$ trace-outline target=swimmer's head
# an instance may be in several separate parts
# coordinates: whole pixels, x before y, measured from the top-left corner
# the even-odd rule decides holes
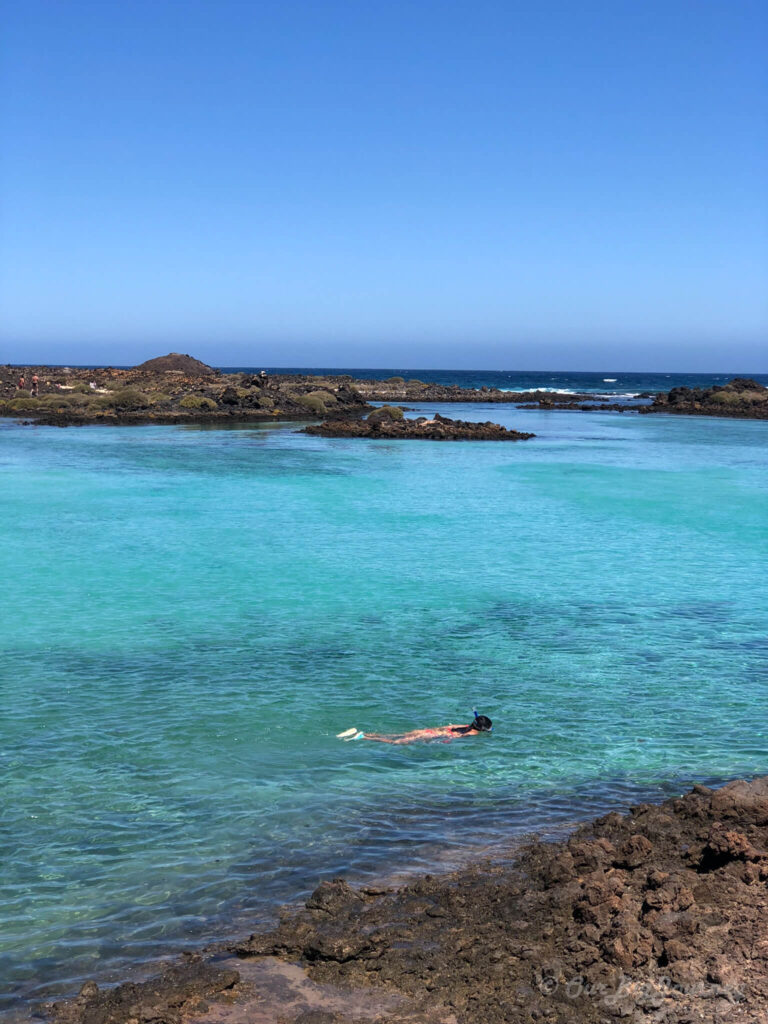
[[[475,713],[475,717],[471,727],[479,731],[492,731],[492,721],[486,716]]]

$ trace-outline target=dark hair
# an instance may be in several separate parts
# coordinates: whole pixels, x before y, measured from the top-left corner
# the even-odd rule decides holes
[[[476,715],[473,724],[474,728],[480,731],[491,731],[492,727],[492,722],[486,715]]]

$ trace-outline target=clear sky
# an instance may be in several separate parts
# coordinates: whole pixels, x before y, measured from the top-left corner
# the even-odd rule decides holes
[[[3,138],[0,361],[132,363],[174,349],[220,365],[308,365],[560,369],[768,371],[768,79],[768,4],[761,0],[80,0],[0,0],[4,24],[0,89]]]

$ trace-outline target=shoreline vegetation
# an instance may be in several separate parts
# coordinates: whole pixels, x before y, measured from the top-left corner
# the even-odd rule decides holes
[[[373,409],[357,391],[350,380],[296,375],[223,374],[191,357],[173,353],[127,370],[104,368],[84,370],[44,367],[0,367],[0,415],[20,417],[38,424],[61,426],[97,425],[188,424],[289,421],[355,417]]]
[[[478,389],[393,377],[386,380],[356,379],[348,375],[329,375],[222,373],[189,356],[172,353],[127,370],[103,368],[84,370],[39,366],[0,366],[0,416],[19,418],[28,423],[54,426],[168,424],[213,424],[310,420],[327,422],[358,421],[378,402],[394,407],[404,403],[484,403],[513,405],[523,409],[633,412],[644,415],[658,413],[735,418],[768,419],[768,388],[753,380],[742,377],[707,389],[680,387],[656,394],[646,392],[633,401],[605,402],[593,394],[561,394],[539,391],[511,392],[485,387]],[[359,436],[353,427],[338,436]],[[486,439],[508,439],[497,433]]]
[[[557,842],[532,841],[516,849],[510,862],[482,861],[444,876],[425,875],[397,888],[351,887],[341,879],[322,883],[302,907],[284,910],[276,929],[185,957],[148,981],[101,990],[94,981],[85,982],[76,998],[43,1005],[41,1012],[55,1024],[126,1024],[228,1021],[249,1024],[278,1020],[287,1024],[351,1024],[374,1019],[381,1024],[504,1024],[534,1020],[562,1024],[596,1024],[625,1018],[637,1024],[681,1024],[764,1019],[768,1004],[768,777],[734,782],[714,790],[699,784],[681,798],[633,806],[627,814],[608,813]]]

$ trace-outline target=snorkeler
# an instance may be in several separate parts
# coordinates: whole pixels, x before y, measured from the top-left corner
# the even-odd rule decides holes
[[[353,728],[337,734],[337,738],[347,741],[361,739],[399,745],[436,739],[440,739],[444,742],[449,742],[457,738],[492,731],[492,721],[486,716],[478,714],[477,710],[473,710],[474,718],[471,724],[450,724],[445,726],[414,730],[406,733],[384,735],[386,734],[366,733]]]

